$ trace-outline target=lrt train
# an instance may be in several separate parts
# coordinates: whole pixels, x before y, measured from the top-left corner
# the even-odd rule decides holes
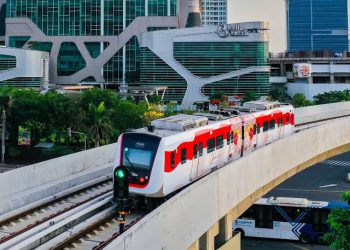
[[[124,166],[129,170],[129,190],[132,195],[154,198],[163,198],[215,170],[267,144],[292,134],[294,130],[295,119],[293,106],[274,102],[247,102],[242,106],[212,113],[196,113],[192,115],[181,114],[153,121],[151,126],[127,132],[120,136],[117,143],[117,154],[115,167]]]

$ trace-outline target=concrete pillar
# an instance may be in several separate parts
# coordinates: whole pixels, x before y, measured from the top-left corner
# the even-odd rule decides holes
[[[280,63],[281,76],[286,76],[286,67],[285,62],[284,64],[282,60]]]
[[[199,240],[198,240],[194,242],[188,249],[189,250],[199,250]]]
[[[218,234],[219,230],[219,223],[217,223],[210,228],[210,229],[199,238],[199,250],[214,250],[215,248],[215,236]]]
[[[232,209],[231,211],[222,218],[220,219],[219,224],[219,233],[217,237],[217,242],[219,246],[223,245],[224,244],[229,240],[232,238],[232,222],[233,224],[234,213]]]
[[[313,77],[308,77],[308,82],[309,84],[313,84]]]

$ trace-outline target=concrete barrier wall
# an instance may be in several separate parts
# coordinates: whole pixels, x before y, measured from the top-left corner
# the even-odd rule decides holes
[[[263,190],[268,184],[281,179],[281,176],[291,176],[305,168],[300,166],[311,159],[321,160],[320,155],[328,157],[326,153],[345,145],[350,145],[350,118],[343,119],[305,130],[279,141],[270,144],[230,164],[195,183],[152,212],[108,246],[106,249],[132,250],[137,249],[153,250],[168,249],[186,249],[222,217],[234,208],[241,206],[244,201],[256,194],[257,190]],[[266,194],[268,188],[258,195]],[[255,195],[251,202],[259,197]]]
[[[313,100],[313,97],[319,94],[324,94],[322,93],[333,91],[337,91],[350,90],[350,84],[346,84],[326,83],[318,84],[312,83],[314,84],[304,83],[288,83],[285,85],[287,88],[287,94],[292,97],[296,94],[299,93],[303,93],[306,97],[309,100]]]
[[[116,143],[105,146],[53,159],[0,174],[0,215],[10,209],[14,209],[20,206],[23,206],[38,199],[44,198],[45,196],[60,192],[72,186],[80,184],[89,180],[88,174],[93,178],[105,175],[110,172],[114,161],[116,150],[115,151]],[[60,188],[59,183],[63,180],[69,178],[73,180]],[[39,188],[44,187],[48,188],[48,184],[54,187],[53,190],[47,190],[47,194]],[[27,201],[15,202],[17,204],[10,204],[20,196],[25,196],[21,199],[27,199]],[[84,176],[79,180],[74,181],[74,178],[80,176]],[[33,193],[37,193],[34,197],[30,197]],[[97,171],[97,174],[92,174]]]
[[[336,103],[320,105],[312,106],[308,107],[296,108],[296,112],[295,116],[297,125],[299,123],[309,122],[311,121],[323,119],[330,118],[343,115],[349,115],[350,113],[350,102],[338,102],[340,103]]]

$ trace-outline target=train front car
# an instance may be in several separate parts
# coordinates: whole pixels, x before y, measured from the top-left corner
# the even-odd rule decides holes
[[[162,137],[156,135],[146,129],[140,129],[133,132],[128,132],[121,135],[118,140],[117,147],[117,154],[115,167],[124,166],[128,169],[129,175],[129,192],[134,195],[139,195],[147,197],[163,197],[164,195],[162,191],[164,154],[159,152],[163,152],[162,147]]]

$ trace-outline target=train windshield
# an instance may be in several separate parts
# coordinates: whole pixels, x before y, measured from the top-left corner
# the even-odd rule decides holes
[[[127,133],[123,137],[123,141],[122,152],[123,156],[122,160],[122,164],[127,167],[137,169],[148,170],[152,168],[153,162],[160,142],[160,138],[155,136],[145,134]]]

